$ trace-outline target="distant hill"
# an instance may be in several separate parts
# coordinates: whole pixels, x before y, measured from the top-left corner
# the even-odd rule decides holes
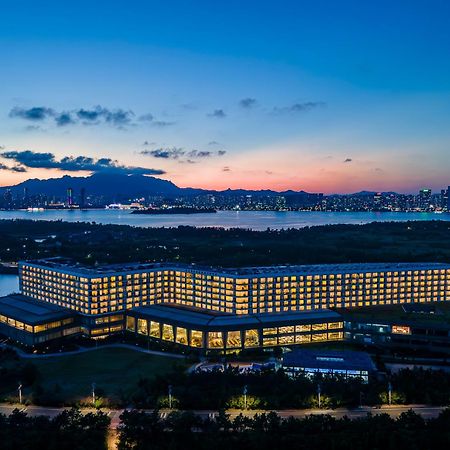
[[[30,196],[41,194],[51,197],[64,198],[66,190],[70,187],[77,196],[83,187],[88,195],[102,196],[112,201],[118,201],[130,198],[151,195],[159,195],[170,198],[170,197],[184,195],[217,194],[235,196],[256,195],[273,196],[277,195],[294,196],[306,196],[311,195],[304,191],[290,191],[279,192],[271,190],[259,190],[229,189],[222,191],[208,190],[192,188],[180,188],[170,181],[164,180],[150,176],[138,175],[130,175],[114,173],[99,173],[84,177],[75,177],[66,175],[62,177],[43,180],[37,179],[30,179],[14,186],[0,188],[0,196],[9,188],[14,196],[21,196],[26,188]]]
[[[26,188],[29,195],[42,194],[48,196],[64,197],[67,188],[71,187],[75,192],[79,193],[82,188],[90,195],[102,196],[116,199],[132,197],[142,195],[173,195],[179,193],[180,189],[172,182],[148,176],[119,174],[98,173],[87,177],[78,177],[66,176],[44,180],[36,179],[30,179],[17,185],[8,187],[11,191],[15,195],[22,195]],[[4,187],[0,190],[4,191],[7,187]]]

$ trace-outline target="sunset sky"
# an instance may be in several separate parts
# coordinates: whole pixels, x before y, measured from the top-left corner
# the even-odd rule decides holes
[[[407,1],[233,1],[107,1],[19,1],[1,2],[0,51],[0,186],[15,184],[31,177],[46,178],[67,175],[84,175],[104,169],[148,174],[171,180],[181,187],[294,189],[328,193],[347,193],[362,190],[413,192],[424,186],[438,190],[450,184],[450,4],[449,0]]]

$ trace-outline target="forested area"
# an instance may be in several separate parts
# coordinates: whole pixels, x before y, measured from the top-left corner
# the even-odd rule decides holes
[[[362,225],[331,225],[297,229],[256,231],[239,229],[199,228],[181,226],[176,228],[141,228],[122,225],[105,225],[54,221],[0,220],[0,233],[2,244],[0,248],[0,262],[58,256],[65,256],[87,264],[139,261],[174,261],[226,267],[260,265],[369,262],[448,262],[450,258],[450,222],[432,221],[377,223]]]
[[[149,415],[139,411],[127,411],[122,414],[122,424],[119,430],[119,450],[159,450],[166,449],[227,450],[231,449],[260,450],[286,449],[305,450],[429,450],[449,448],[450,442],[450,409],[442,412],[438,418],[426,420],[412,411],[404,412],[396,419],[383,414],[352,420],[345,418],[339,419],[326,415],[309,416],[302,419],[292,418],[282,419],[274,413],[258,415],[253,418],[238,416],[232,421],[224,412],[214,420],[203,420],[191,413],[172,413],[165,419],[161,419],[157,412]]]

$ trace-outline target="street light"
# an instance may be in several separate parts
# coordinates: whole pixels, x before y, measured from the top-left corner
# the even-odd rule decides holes
[[[20,404],[22,404],[22,383],[19,381],[18,389],[19,403]]]
[[[172,409],[172,385],[169,385],[168,388],[168,393],[169,405],[169,409]]]
[[[248,389],[246,384],[243,389],[244,401],[244,410],[248,409],[247,408],[247,395]]]
[[[318,402],[318,407],[320,410],[321,406],[321,386],[319,382],[317,386]]]
[[[95,390],[96,386],[95,382],[93,382],[91,388],[92,386],[92,401],[94,408],[95,406]]]

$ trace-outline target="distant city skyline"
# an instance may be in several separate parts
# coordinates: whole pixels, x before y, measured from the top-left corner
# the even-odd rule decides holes
[[[346,194],[363,190],[417,193],[420,188],[430,188],[437,193],[449,184],[450,162],[450,58],[449,2],[441,0],[426,2],[384,1],[368,4],[354,1],[336,2],[267,1],[189,2],[135,1],[130,5],[80,1],[71,5],[49,0],[38,3],[27,1],[2,5],[0,95],[0,186],[14,185],[30,178],[52,178],[67,174],[75,176],[101,172],[141,173],[172,181],[179,186],[220,190],[229,188],[287,190]]]

